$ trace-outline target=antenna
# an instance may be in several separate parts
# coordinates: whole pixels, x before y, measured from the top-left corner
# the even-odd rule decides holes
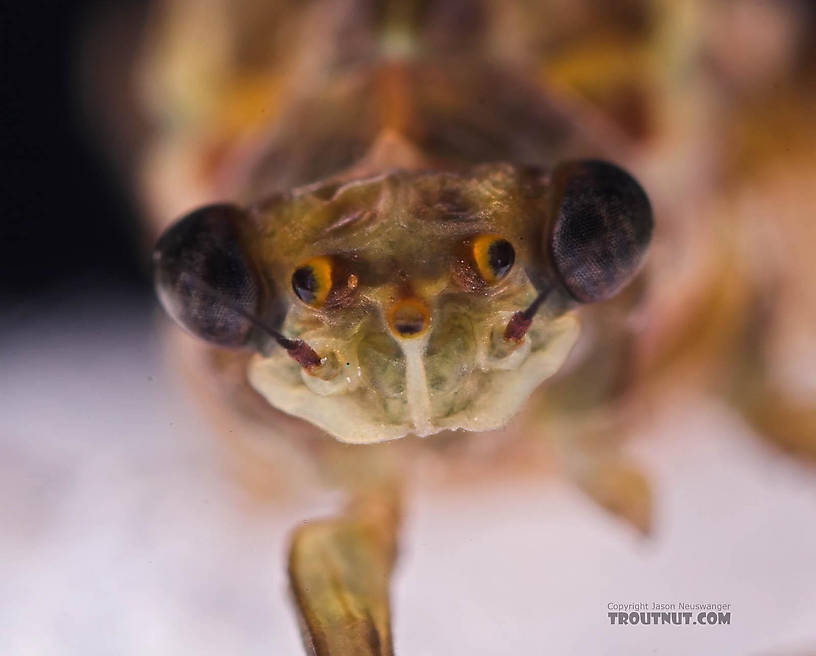
[[[530,305],[525,310],[516,312],[508,323],[504,333],[504,339],[510,341],[520,342],[526,334],[531,324],[533,319],[541,306],[550,294],[552,287],[547,287],[538,294],[538,295]]]
[[[218,302],[250,321],[254,326],[270,336],[299,364],[307,370],[319,366],[323,360],[304,340],[288,338],[258,317],[238,305],[229,296],[190,274],[182,273],[180,278],[188,285],[216,298]]]

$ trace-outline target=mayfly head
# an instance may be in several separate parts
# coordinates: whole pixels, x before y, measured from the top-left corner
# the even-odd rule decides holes
[[[578,325],[571,308],[611,297],[635,275],[650,241],[653,214],[641,186],[619,167],[600,161],[565,162],[551,171],[501,164],[482,165],[463,172],[397,172],[340,184],[310,185],[250,208],[215,204],[187,214],[165,232],[154,251],[154,273],[159,296],[169,315],[193,334],[221,347],[254,349],[248,373],[249,382],[274,407],[307,420],[346,442],[375,442],[411,434],[428,435],[451,429],[482,431],[505,426],[537,386],[561,367],[577,337]]]

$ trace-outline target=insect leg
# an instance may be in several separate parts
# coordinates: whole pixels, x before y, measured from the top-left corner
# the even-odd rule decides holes
[[[341,516],[305,523],[294,533],[289,556],[289,575],[307,650],[316,656],[393,656],[390,618],[389,585],[396,554],[399,517],[398,494],[391,488],[357,496]]]

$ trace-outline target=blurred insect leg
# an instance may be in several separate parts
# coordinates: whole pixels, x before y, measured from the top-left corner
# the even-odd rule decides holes
[[[729,401],[755,430],[774,444],[794,456],[816,462],[816,402],[804,391],[797,393],[792,389],[786,389],[776,378],[769,346],[775,322],[782,321],[773,302],[774,296],[773,289],[758,293],[752,305],[753,312],[743,319],[743,333],[735,365],[732,370],[730,396]]]
[[[392,487],[358,495],[341,516],[306,523],[294,533],[289,556],[289,575],[307,651],[316,656],[388,656],[393,654],[390,618],[389,586],[397,549],[397,537],[400,511],[397,492]]]
[[[588,324],[597,326],[597,334],[603,336],[568,377],[559,378],[551,383],[540,397],[537,416],[541,423],[535,431],[550,442],[558,467],[574,484],[603,509],[632,526],[645,535],[651,531],[653,498],[648,478],[625,453],[625,443],[643,414],[640,400],[641,382],[636,375],[633,360],[637,335],[622,328],[620,321],[608,309],[593,316]],[[637,297],[638,291],[634,286],[623,294]],[[625,309],[631,303],[623,298]]]
[[[650,484],[644,473],[633,463],[619,456],[595,459],[576,478],[577,485],[594,501],[611,514],[633,526],[643,536],[650,534],[652,526],[652,512],[653,498]]]
[[[738,407],[743,415],[756,430],[767,437],[777,446],[797,456],[816,462],[816,403],[808,404],[805,400],[795,399],[778,389],[769,385],[754,389],[751,394],[742,398]]]
[[[653,495],[648,479],[639,466],[618,449],[610,448],[603,434],[592,431],[585,434],[568,434],[560,436],[556,443],[556,451],[562,468],[570,479],[593,501],[610,514],[633,527],[644,536],[651,532],[653,511]],[[622,426],[608,429],[619,435],[625,430]]]

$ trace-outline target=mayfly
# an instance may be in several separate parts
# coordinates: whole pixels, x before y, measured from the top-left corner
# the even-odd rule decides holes
[[[284,447],[276,454],[319,463],[318,469],[349,491],[349,508],[339,517],[308,523],[294,533],[289,560],[290,579],[308,650],[318,655],[391,654],[389,581],[397,550],[401,487],[416,455],[434,449],[454,468],[465,465],[468,444],[481,439],[534,465],[536,445],[549,438],[587,493],[646,532],[651,511],[643,477],[615,459],[596,437],[615,422],[581,422],[597,407],[623,407],[631,396],[636,336],[645,319],[631,311],[647,296],[641,271],[653,233],[653,204],[626,164],[663,169],[686,199],[706,190],[676,162],[687,162],[698,139],[668,138],[650,163],[641,150],[659,113],[655,65],[670,79],[694,55],[655,48],[655,42],[689,43],[688,24],[673,3],[621,3],[621,7],[569,12],[561,5],[467,1],[193,2],[178,0],[162,7],[142,65],[142,96],[159,120],[158,136],[144,166],[148,201],[163,230],[152,256],[157,293],[168,315],[198,339],[196,378],[246,419],[247,432]],[[559,35],[576,40],[603,33],[603,47],[558,58]],[[745,310],[744,297],[723,295],[700,302],[730,318]],[[565,91],[565,80],[597,101],[592,110]],[[655,202],[659,225],[681,212]],[[682,353],[676,342],[649,346],[660,353]],[[585,71],[594,70],[607,86],[588,83]],[[672,98],[688,117],[700,110]],[[571,416],[572,429],[552,417]],[[671,359],[654,356],[655,370]],[[701,339],[711,353],[718,341]]]

